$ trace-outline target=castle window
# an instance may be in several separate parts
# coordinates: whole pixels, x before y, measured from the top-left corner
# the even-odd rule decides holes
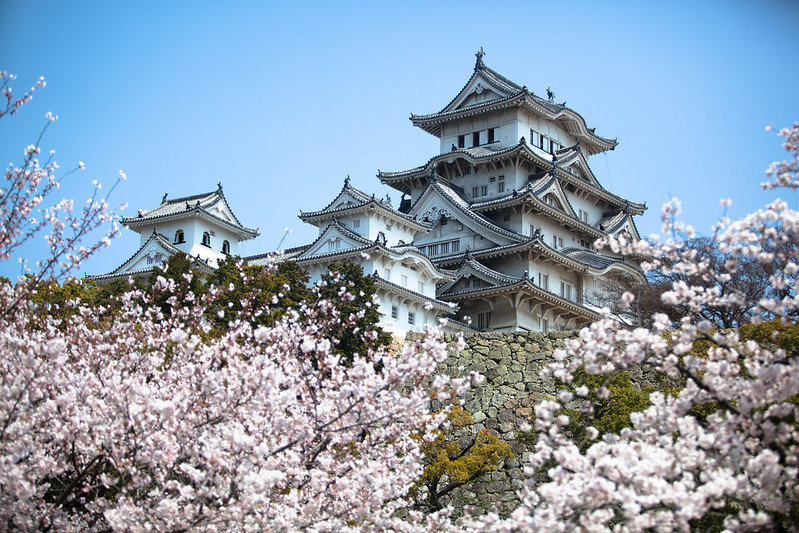
[[[493,176],[489,178],[489,182],[492,183],[494,183],[496,181],[496,177],[493,177]]]
[[[450,243],[451,247],[451,252],[454,253],[459,251],[459,241],[455,240],[457,241],[453,241]]]
[[[539,287],[540,287],[545,290],[548,290],[548,274],[544,274],[540,273],[538,275]]]
[[[479,189],[478,187],[473,187],[472,191],[472,195],[474,198],[478,197]]]
[[[390,281],[391,277],[391,270],[387,268],[385,269],[384,270],[384,279],[387,279],[385,280]]]
[[[585,223],[588,223],[588,213],[581,209],[578,212],[579,219]]]
[[[465,135],[459,135],[458,138],[458,147],[460,148],[464,148],[465,146]]]
[[[408,283],[408,279],[407,275],[401,275],[401,284],[403,287],[407,287]]]
[[[415,317],[414,313],[409,311],[408,314],[408,323],[412,325],[415,323]]]
[[[398,307],[396,306],[392,306],[391,309],[391,316],[393,319],[397,319],[398,317]]]
[[[230,253],[230,245],[229,241],[225,240],[222,244],[222,254],[229,255]]]
[[[418,281],[418,292],[420,293],[424,293],[424,284],[422,281]]]
[[[479,146],[480,144],[480,132],[474,132],[473,135],[473,146]]]
[[[490,325],[491,315],[491,311],[482,313],[478,313],[477,328],[480,330],[487,330]]]
[[[174,239],[174,243],[178,244],[182,243],[186,243],[185,242],[184,230],[180,229],[176,231]]]
[[[481,186],[480,190],[481,194],[481,196],[483,196],[487,195],[487,186]]]
[[[449,252],[449,242],[445,242],[440,244],[440,252],[443,256],[443,254],[448,254]]]
[[[505,191],[505,184],[504,182],[500,182],[498,185],[498,192],[501,193]]]
[[[204,232],[202,236],[202,240],[201,243],[203,246],[209,247],[211,246],[210,235],[208,232]]]
[[[359,228],[360,226],[360,219],[357,219],[353,220],[353,228]]]
[[[465,167],[464,170],[464,175],[470,175],[472,170],[471,167]]]
[[[549,332],[549,327],[548,320],[546,319],[542,319],[541,322],[541,328],[542,332],[546,334],[547,333]]]
[[[507,214],[503,216],[503,221],[505,222],[509,222],[511,218],[511,216]]]
[[[572,298],[572,287],[569,283],[563,282],[561,282],[560,287],[560,296],[567,300],[571,300]]]
[[[488,138],[487,142],[490,143],[494,143],[495,141],[495,137],[497,128],[489,128],[488,131]]]

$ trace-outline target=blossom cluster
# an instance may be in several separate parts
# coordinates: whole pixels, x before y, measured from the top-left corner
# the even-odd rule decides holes
[[[796,527],[799,504],[799,345],[780,338],[795,333],[799,314],[799,213],[780,199],[736,222],[722,220],[715,229],[714,244],[729,257],[719,272],[697,258],[695,249],[685,248],[677,237],[688,228],[676,219],[680,205],[675,199],[663,207],[664,232],[673,236],[662,243],[632,243],[610,238],[600,244],[622,253],[647,255],[647,269],[671,269],[700,279],[725,281],[734,276],[741,259],[756,259],[769,283],[766,291],[753,299],[740,292],[726,293],[677,281],[661,296],[666,305],[679,305],[689,310],[676,325],[664,314],[653,316],[650,328],[630,328],[608,316],[580,332],[556,357],[547,370],[567,385],[579,370],[610,379],[618,373],[635,369],[659,375],[674,386],[651,394],[649,408],[630,415],[630,428],[602,435],[594,428],[586,428],[593,439],[588,447],[576,441],[568,430],[568,408],[591,416],[597,401],[608,396],[607,387],[580,387],[536,406],[537,441],[526,465],[530,478],[521,494],[523,504],[506,520],[492,515],[472,524],[482,528],[490,524],[498,530],[604,531],[691,530],[698,527],[731,530],[786,529]],[[742,328],[722,330],[701,315],[707,306],[752,308],[751,328],[769,322],[774,333],[760,339],[745,335]],[[794,190],[799,182],[799,123],[780,132],[791,159],[770,166],[767,188],[786,187]],[[623,299],[629,305],[632,294]]]

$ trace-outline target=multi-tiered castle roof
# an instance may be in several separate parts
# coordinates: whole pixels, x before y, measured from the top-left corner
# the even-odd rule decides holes
[[[441,152],[419,167],[401,171],[377,173],[380,181],[404,194],[399,210],[433,227],[413,241],[437,266],[455,271],[455,279],[439,287],[438,298],[459,304],[458,318],[469,319],[481,329],[500,330],[567,328],[583,325],[598,317],[596,304],[610,281],[621,278],[644,282],[636,260],[594,247],[594,242],[606,236],[623,234],[631,240],[640,239],[632,217],[642,214],[647,206],[627,200],[605,189],[590,169],[588,156],[616,148],[617,140],[597,135],[580,114],[562,104],[556,104],[550,90],[546,100],[485,66],[482,52],[478,52],[474,72],[458,94],[440,112],[411,116],[411,123],[440,139]]]

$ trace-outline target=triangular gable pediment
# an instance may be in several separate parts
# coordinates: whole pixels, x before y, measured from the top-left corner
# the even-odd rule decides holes
[[[326,210],[336,210],[344,208],[360,206],[366,203],[363,199],[358,197],[349,190],[345,190],[336,198]]]
[[[471,210],[468,203],[457,195],[454,191],[448,190],[444,185],[432,185],[423,193],[421,197],[411,209],[410,213],[418,222],[428,222],[435,227],[442,224],[442,220],[446,219],[446,223],[453,223],[462,224],[465,230],[481,236],[485,239],[485,247],[500,246],[517,242],[521,242],[524,238],[502,228],[489,219]],[[422,237],[419,242],[428,240]]]
[[[488,288],[515,282],[521,279],[506,275],[488,268],[472,259],[469,259],[463,263],[456,272],[454,280],[445,284],[439,289],[438,294],[440,295],[468,290]]]
[[[489,70],[488,75],[484,73],[490,69],[476,69],[470,79],[464,87],[458,94],[440,113],[453,111],[466,108],[475,105],[510,97],[518,93],[519,88],[501,81],[490,75],[494,72]],[[498,79],[502,77],[496,75]]]
[[[640,236],[636,227],[630,215],[627,215],[624,222],[618,226],[618,228],[612,231],[610,234],[616,236],[627,234],[632,241],[632,242],[636,242],[640,240]]]
[[[590,168],[584,155],[580,153],[567,168],[571,172],[591,184],[601,189],[603,188],[600,184]]]
[[[233,225],[240,225],[226,201],[221,196],[218,201],[211,205],[205,208],[207,212],[213,216]]]
[[[459,102],[455,109],[463,109],[475,105],[502,99],[504,97],[496,92],[487,88],[479,82],[474,88],[471,93],[467,95],[461,102]]]
[[[123,274],[127,272],[132,272],[159,266],[175,253],[180,252],[180,250],[168,242],[163,235],[153,234],[149,240],[129,259],[119,267],[112,272],[112,274]]]
[[[576,216],[571,206],[559,181],[555,179],[551,179],[547,183],[535,188],[534,193],[537,198],[548,205],[559,209],[572,216]]]
[[[371,241],[365,239],[341,226],[338,222],[332,222],[324,231],[308,248],[296,257],[296,259],[305,259],[314,256],[360,247],[371,244]]]

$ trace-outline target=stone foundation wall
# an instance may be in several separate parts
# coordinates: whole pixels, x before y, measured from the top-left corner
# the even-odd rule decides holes
[[[551,361],[555,348],[565,348],[565,339],[577,336],[575,332],[555,332],[547,334],[531,332],[527,333],[485,333],[464,336],[467,344],[465,350],[457,351],[454,335],[446,335],[444,339],[450,347],[450,357],[438,367],[437,372],[455,377],[466,376],[475,370],[486,378],[481,386],[472,388],[464,397],[464,407],[472,416],[475,423],[463,436],[461,445],[465,446],[473,435],[484,428],[492,430],[511,445],[514,457],[505,460],[496,471],[450,493],[443,501],[457,509],[467,505],[503,513],[510,513],[518,503],[514,492],[522,486],[524,478],[521,466],[528,447],[515,439],[521,423],[532,421],[533,407],[542,399],[555,397],[559,388],[554,381],[542,376],[542,370]],[[419,337],[411,334],[407,340],[413,340]]]

